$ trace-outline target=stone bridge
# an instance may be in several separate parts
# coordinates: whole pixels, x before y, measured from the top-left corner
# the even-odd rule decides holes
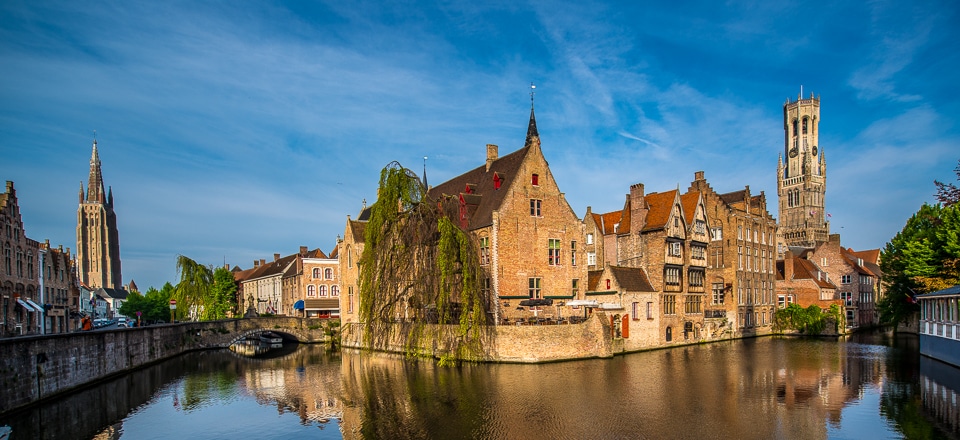
[[[233,342],[246,336],[265,331],[281,334],[287,340],[294,340],[304,343],[329,343],[328,330],[339,331],[329,320],[310,318],[276,317],[262,317],[214,321],[179,323],[138,328],[105,330],[0,339],[0,386],[5,392],[0,394],[0,414],[8,412],[107,378],[194,350],[226,348]]]

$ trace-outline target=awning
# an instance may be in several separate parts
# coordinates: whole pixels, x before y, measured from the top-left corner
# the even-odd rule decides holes
[[[607,310],[622,310],[623,308],[624,307],[620,305],[615,303],[600,303],[599,308]]]
[[[36,310],[24,301],[18,298],[16,299],[17,303],[18,303],[26,310],[30,313],[32,313],[36,312]]]
[[[339,310],[339,299],[306,299],[304,305],[305,309],[312,310]]]
[[[303,310],[304,308],[304,302],[303,300],[299,300],[294,304],[293,308],[296,310]]]
[[[43,313],[45,310],[43,307],[37,304],[31,300],[29,299],[24,300],[29,304],[35,309],[39,312]]]
[[[566,304],[568,306],[574,306],[595,307],[599,307],[598,301],[594,300],[573,300],[571,301],[567,301]]]
[[[553,304],[553,299],[528,299],[526,300],[520,301],[519,305],[528,307],[537,306],[548,306]]]

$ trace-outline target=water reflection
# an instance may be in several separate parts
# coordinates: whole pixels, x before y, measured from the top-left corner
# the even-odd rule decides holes
[[[351,351],[335,354],[318,345],[288,346],[258,358],[246,358],[226,350],[191,353],[105,383],[0,421],[13,427],[13,439],[168,438],[469,438],[512,439],[567,438],[791,438],[957,438],[958,369],[919,356],[915,337],[898,337],[878,333],[855,336],[842,341],[764,338],[668,349],[604,359],[537,365],[465,365],[453,368],[387,354]]]

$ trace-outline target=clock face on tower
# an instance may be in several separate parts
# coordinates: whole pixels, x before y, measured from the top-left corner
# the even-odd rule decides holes
[[[817,154],[817,150],[818,152],[817,146],[813,146],[812,149],[812,153],[815,157]]]
[[[796,157],[798,155],[798,151],[797,147],[792,147],[789,152],[789,156],[792,158]]]

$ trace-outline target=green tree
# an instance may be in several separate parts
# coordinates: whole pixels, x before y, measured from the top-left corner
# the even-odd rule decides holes
[[[211,288],[213,301],[209,318],[214,320],[227,318],[227,312],[236,312],[236,301],[237,285],[232,272],[223,267],[218,267],[213,274],[213,284]]]
[[[167,281],[160,291],[151,286],[145,293],[135,292],[130,292],[126,300],[119,310],[121,314],[136,319],[138,310],[141,313],[140,318],[142,322],[168,322],[170,317],[169,300],[174,289],[174,287]]]
[[[924,204],[907,222],[903,229],[881,250],[881,267],[886,287],[886,295],[878,301],[881,323],[895,325],[904,321],[919,309],[914,299],[915,295],[943,289],[960,283],[960,204],[945,206]]]

